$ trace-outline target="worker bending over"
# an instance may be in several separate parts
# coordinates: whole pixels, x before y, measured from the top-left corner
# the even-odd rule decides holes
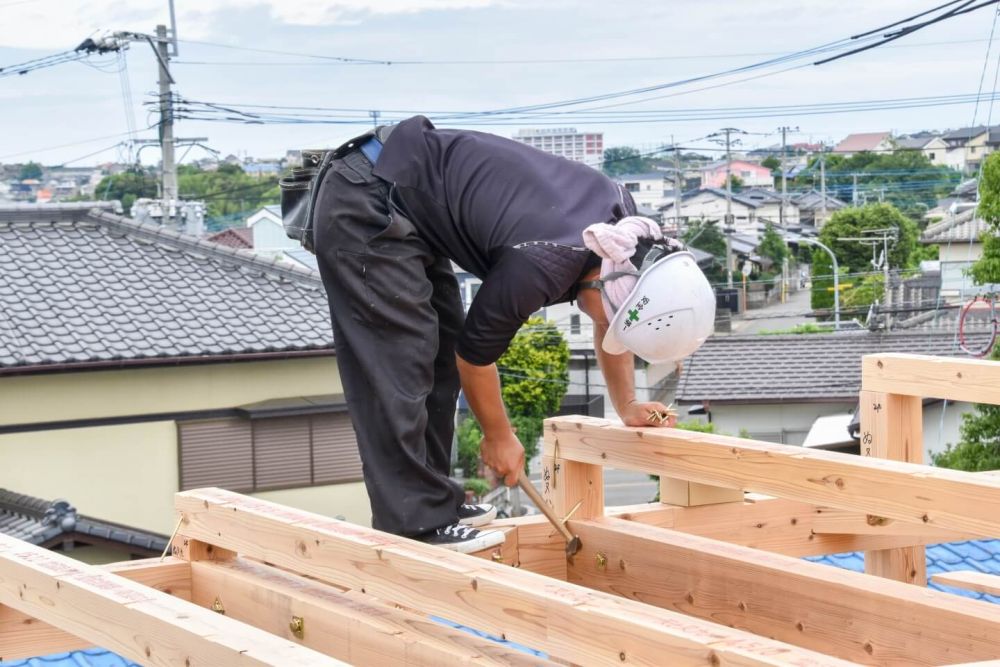
[[[595,348],[614,408],[626,425],[650,425],[649,414],[668,410],[662,403],[636,400],[633,352],[650,362],[676,361],[692,353],[712,331],[715,299],[705,277],[676,241],[665,241],[657,224],[635,215],[635,205],[628,192],[594,169],[491,134],[436,128],[424,117],[416,116],[394,126],[379,127],[343,145],[326,156],[313,189],[303,243],[314,247],[330,307],[339,371],[358,442],[375,528],[466,553],[492,547],[504,541],[501,532],[476,529],[496,517],[493,506],[464,504],[464,490],[449,477],[456,402],[461,387],[483,430],[481,459],[513,486],[525,465],[524,451],[504,410],[496,364],[525,320],[545,306],[575,300],[594,323]],[[466,316],[451,261],[483,281]]]

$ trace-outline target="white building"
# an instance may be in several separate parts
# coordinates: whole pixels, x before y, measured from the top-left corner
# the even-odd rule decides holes
[[[597,168],[601,166],[604,151],[603,136],[601,132],[589,133],[579,132],[574,128],[543,128],[541,129],[521,129],[512,138],[516,141],[532,146],[548,153],[556,155]]]
[[[939,248],[941,283],[941,297],[948,302],[962,301],[982,293],[1000,290],[1000,285],[980,286],[966,273],[970,266],[982,257],[983,251],[981,236],[985,233],[990,233],[988,224],[976,215],[976,208],[969,208],[961,212],[950,215],[943,220],[928,226],[920,238],[923,244],[937,244]]]
[[[638,174],[629,174],[615,177],[615,181],[624,187],[631,195],[637,206],[653,209],[658,209],[674,199],[675,184],[668,172],[660,171],[654,171]]]
[[[301,244],[297,241],[288,237],[283,226],[280,206],[270,205],[262,208],[247,219],[247,226],[252,232],[252,245],[255,253],[270,256],[280,255],[290,250],[297,250],[302,248]]]
[[[730,207],[733,217],[733,224],[737,232],[755,235],[759,232],[758,227],[770,222],[778,226],[780,218],[781,198],[776,193],[760,189],[751,189],[732,194]],[[689,193],[683,196],[680,206],[680,217],[682,226],[686,223],[703,221],[724,223],[727,207],[727,199],[726,190],[711,188]],[[796,226],[800,223],[799,208],[795,202],[790,199],[785,203],[784,218],[785,226]],[[675,219],[674,203],[671,202],[660,208],[665,221]]]

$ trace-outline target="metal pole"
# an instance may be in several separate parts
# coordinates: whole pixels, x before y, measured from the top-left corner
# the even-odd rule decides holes
[[[169,43],[166,26],[158,25],[156,29],[156,50],[159,57],[160,139],[162,158],[162,175],[163,219],[164,223],[172,223],[171,213],[178,197],[173,125],[171,85],[173,81],[169,71]]]
[[[857,183],[858,176],[856,173],[852,175],[853,182],[852,193],[852,206],[857,206],[858,202],[858,198]]]
[[[731,229],[735,227],[732,212],[732,189],[731,166],[731,134],[734,128],[725,128],[726,165],[726,211],[724,229],[726,240],[727,288],[733,289],[733,282],[731,234]]]

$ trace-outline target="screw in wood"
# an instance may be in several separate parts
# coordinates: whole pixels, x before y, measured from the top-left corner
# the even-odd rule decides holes
[[[304,618],[300,616],[295,616],[293,615],[289,624],[289,628],[293,635],[302,640],[304,636]]]
[[[601,552],[596,553],[595,561],[598,569],[605,570],[607,563],[607,555]]]
[[[212,611],[224,615],[226,614],[225,608],[220,598],[217,595],[211,607]]]

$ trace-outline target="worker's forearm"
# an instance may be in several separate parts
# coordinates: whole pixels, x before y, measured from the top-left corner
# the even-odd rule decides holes
[[[457,361],[463,391],[470,407],[478,420],[486,437],[498,437],[509,432],[511,428],[502,400],[501,387],[496,365],[476,366],[458,356]]]
[[[613,406],[620,416],[624,411],[625,406],[636,399],[635,393],[634,370],[634,355],[629,352],[619,355],[613,355],[604,351],[601,345],[607,328],[595,322],[594,330],[595,334],[595,350],[599,366],[605,379]]]

